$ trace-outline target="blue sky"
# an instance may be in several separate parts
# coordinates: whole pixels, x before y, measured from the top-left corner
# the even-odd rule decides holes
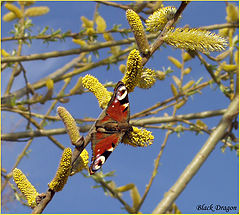
[[[235,152],[227,149],[223,154],[220,149],[223,143],[219,143],[201,168],[175,202],[183,213],[213,213],[209,211],[200,211],[196,210],[198,204],[215,205],[238,206],[239,198],[238,188],[239,174],[239,163]],[[163,196],[175,182],[185,168],[191,161],[208,138],[207,134],[197,135],[185,131],[179,139],[176,134],[171,135],[162,156],[157,174],[148,196],[140,211],[144,213],[151,213]],[[62,192],[57,193],[44,211],[44,213],[125,213],[121,205],[117,200],[105,195],[102,189],[93,189],[95,182],[90,178],[85,178],[80,173],[70,178]],[[157,156],[164,138],[165,130],[151,129],[155,137],[154,144],[145,148],[134,148],[120,144],[103,167],[103,173],[116,170],[115,177],[111,178],[119,186],[134,182],[142,196],[153,170],[153,163]],[[29,155],[23,159],[18,167],[25,173],[40,193],[47,191],[47,185],[55,174],[62,152],[45,137],[35,138],[31,146]],[[92,19],[96,2],[36,2],[34,6],[48,6],[51,10],[46,16],[33,18],[34,28],[33,34],[42,29],[47,25],[56,30],[61,28],[62,32],[68,31],[77,32],[81,29],[81,15]],[[183,27],[187,24],[191,27],[197,27],[225,23],[225,2],[191,2],[187,7],[178,26]],[[137,89],[129,95],[131,115],[172,96],[170,85],[173,81],[170,75],[163,81],[158,81],[155,86],[148,90]],[[204,89],[202,95],[197,94],[192,97],[184,108],[179,110],[177,114],[185,114],[227,108],[230,102],[222,95],[217,87],[213,84],[213,89]],[[63,106],[76,118],[96,117],[102,112],[94,95],[90,94],[71,96],[69,104],[57,104]],[[22,63],[26,69],[29,82],[33,83],[60,68],[76,56],[68,56],[60,58],[52,58],[45,61],[40,60]],[[171,66],[174,71],[173,75],[180,77],[180,71],[166,58],[171,55],[181,60],[181,51],[170,47],[161,47],[147,63],[147,67],[158,70]],[[33,53],[42,53],[55,50],[66,50],[79,47],[69,39],[64,42],[44,44],[37,40],[33,40],[31,48],[24,46],[22,55],[27,55]],[[2,167],[9,172],[14,164],[17,156],[24,148],[26,142],[2,142]],[[121,24],[122,28],[129,28],[124,11],[116,8],[106,6],[101,4],[98,12],[107,21],[107,29],[111,29],[114,24]],[[105,65],[87,72],[97,77],[103,83],[110,81],[116,82],[123,77],[118,69],[119,64],[111,66],[109,71]],[[18,116],[2,112],[2,133],[24,131],[26,125]],[[196,80],[203,76],[203,81],[209,80],[210,76],[196,58],[185,64],[192,67],[192,71],[186,79],[185,83],[191,79]],[[8,205],[8,210],[2,207],[2,213],[31,213],[30,209],[17,202]],[[3,96],[11,70],[5,70],[2,75],[1,92]],[[6,23],[2,22],[2,37],[8,37],[14,22]],[[55,137],[66,147],[71,147],[68,135],[60,135]],[[220,116],[204,120],[210,127],[215,127],[219,122]],[[12,91],[22,88],[24,84],[23,78],[19,77],[14,83]],[[9,51],[18,46],[11,42],[4,42],[1,47]],[[42,105],[34,105],[33,112],[44,113],[48,110]],[[45,128],[63,128],[63,122],[53,124],[49,123]],[[123,199],[131,205],[131,199],[129,193],[123,193]],[[165,2],[166,6],[179,6],[181,2]],[[100,50],[100,59],[107,57],[107,50]],[[157,113],[157,116],[162,116],[166,113],[171,114],[172,109]],[[66,91],[72,88],[78,78],[76,76]],[[58,92],[62,85],[58,83],[54,92]],[[87,149],[91,158],[90,144]],[[7,11],[3,6],[2,15]],[[225,213],[225,211],[217,211],[214,213]],[[213,53],[214,57],[219,53]],[[51,103],[47,103],[48,108]]]

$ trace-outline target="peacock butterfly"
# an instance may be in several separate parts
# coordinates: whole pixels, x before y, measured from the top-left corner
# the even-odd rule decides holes
[[[133,127],[129,125],[129,119],[130,113],[129,106],[128,93],[126,87],[123,82],[119,81],[115,87],[113,95],[106,108],[102,112],[98,118],[95,123],[95,128],[93,132],[91,137],[92,157],[92,162],[89,169],[91,175],[98,171],[105,162],[121,140],[127,131],[131,131]]]

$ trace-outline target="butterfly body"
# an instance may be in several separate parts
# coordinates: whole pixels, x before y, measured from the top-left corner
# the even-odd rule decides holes
[[[94,174],[105,163],[107,159],[122,139],[126,132],[133,128],[129,125],[129,114],[130,116],[129,107],[128,94],[125,85],[120,81],[115,88],[113,95],[106,108],[104,109],[95,123],[95,129],[92,135],[92,154],[93,152],[92,159],[92,163],[89,169],[90,174]]]

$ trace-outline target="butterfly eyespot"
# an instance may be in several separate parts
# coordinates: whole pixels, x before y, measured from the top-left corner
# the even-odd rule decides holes
[[[95,160],[92,170],[93,168],[93,171],[96,171],[101,168],[101,167],[104,163],[105,161],[105,157],[103,156],[101,156]]]
[[[127,95],[127,90],[125,86],[121,86],[118,91],[117,95],[117,99],[119,100],[123,100]]]

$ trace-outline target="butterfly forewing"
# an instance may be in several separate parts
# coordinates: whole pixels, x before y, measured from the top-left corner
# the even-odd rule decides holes
[[[114,94],[111,100],[108,105],[108,108],[106,109],[106,113],[114,120],[118,122],[124,122],[129,120],[129,104],[127,90],[123,83],[121,82],[116,86],[117,90]]]

